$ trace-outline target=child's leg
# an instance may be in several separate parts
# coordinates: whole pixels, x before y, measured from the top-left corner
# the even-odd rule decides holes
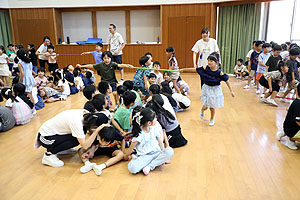
[[[208,109],[209,108],[203,105],[200,111],[200,118],[203,119],[204,117],[204,111]]]
[[[277,91],[273,91],[271,96],[271,100],[272,98],[274,100],[277,94]]]
[[[286,97],[291,91],[293,89],[287,89],[283,95],[282,97]]]
[[[105,162],[106,166],[107,167],[111,166],[117,163],[122,160],[123,160],[124,156],[124,154],[121,150],[117,150],[115,151],[114,151],[112,155],[113,157],[108,160]]]
[[[117,105],[120,106],[120,102],[118,100],[117,92],[115,91],[113,92],[112,93],[114,97],[115,103],[115,108]]]
[[[210,120],[214,120],[215,113],[215,109],[214,108],[210,108],[211,116]]]
[[[120,70],[121,80],[124,80],[124,70],[122,69]]]
[[[135,174],[140,172],[144,167],[148,166],[150,162],[160,154],[160,152],[155,152],[157,153],[150,154],[139,156],[138,157],[131,160],[128,165],[128,169],[131,173]]]
[[[47,103],[51,103],[54,102],[59,101],[59,98],[55,98],[51,97],[46,100]]]
[[[271,93],[269,92],[266,94],[265,94],[264,98],[267,99],[270,95],[271,97]]]
[[[177,92],[178,93],[180,93],[180,90],[176,83],[177,83],[177,79],[172,79],[173,85],[175,89]]]
[[[156,158],[151,161],[148,166],[149,166],[150,170],[154,170],[157,166],[159,166],[163,164],[169,160],[171,159],[174,154],[174,152],[172,148],[170,147],[166,147],[168,148],[163,149]],[[147,175],[149,172],[149,171],[145,173],[145,171],[143,172]],[[146,171],[148,170],[146,169],[145,169]]]

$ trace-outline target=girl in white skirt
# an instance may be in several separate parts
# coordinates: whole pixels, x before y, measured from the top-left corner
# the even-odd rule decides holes
[[[212,52],[208,57],[208,64],[209,65],[196,68],[191,68],[181,69],[181,72],[188,71],[195,71],[202,77],[201,81],[205,84],[203,84],[202,89],[201,99],[203,103],[203,107],[201,109],[200,118],[203,119],[204,117],[204,111],[208,109],[209,107],[211,114],[211,116],[209,124],[211,126],[215,125],[214,124],[215,109],[220,108],[224,106],[224,98],[220,84],[221,81],[224,81],[228,87],[233,98],[235,95],[230,85],[228,75],[222,72],[220,68],[219,59],[219,54],[216,52]]]
[[[9,57],[6,54],[6,52],[4,46],[1,45],[0,48],[0,78],[4,83],[5,86],[9,86],[9,77],[10,73],[8,65],[8,61]]]

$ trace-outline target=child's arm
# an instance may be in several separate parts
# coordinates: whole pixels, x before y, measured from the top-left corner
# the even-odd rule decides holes
[[[295,73],[293,72],[291,72],[292,80],[292,84],[295,84]]]
[[[123,139],[121,143],[121,151],[125,154],[126,153],[125,150],[125,139]]]
[[[130,121],[130,125],[132,125],[132,113],[130,113],[130,119],[129,117]]]
[[[124,133],[124,131],[119,125],[113,117],[112,119],[112,123],[115,128],[119,131],[122,136],[124,136],[125,131]]]
[[[180,72],[191,72],[189,73],[193,72],[191,73],[196,73],[196,68],[183,68],[185,69],[180,69]]]
[[[260,62],[258,63],[266,68],[266,72],[268,72],[268,66],[263,63],[264,62]]]
[[[148,90],[147,78],[144,74],[143,78],[144,82],[144,89],[147,90]]]
[[[225,82],[231,93],[232,97],[235,97],[235,95],[233,91],[229,82],[229,80],[228,80]]]
[[[171,70],[175,69],[173,68],[175,63],[172,59],[171,63],[171,67],[170,65],[169,68]]]
[[[167,136],[165,131],[163,131],[163,139],[165,143],[165,148],[169,147],[168,137]]]
[[[160,136],[158,138],[159,145],[162,151],[164,148],[165,148],[163,142],[163,136],[164,138],[163,134],[160,134]]]
[[[193,60],[194,68],[197,68],[198,67],[196,63],[197,55],[198,53],[197,52],[193,52]]]
[[[137,140],[136,142],[132,142],[129,148],[128,149],[127,153],[124,155],[124,159],[127,160],[129,160],[129,156],[130,156],[137,143]]]
[[[85,139],[77,138],[80,144],[83,149],[88,149],[93,143],[97,135],[98,135],[102,128],[109,126],[109,124],[103,124],[100,126],[94,131],[93,132],[90,137],[87,138],[89,139]]]
[[[127,66],[132,67],[134,66],[130,64],[118,64],[118,67],[124,68],[125,67],[129,67]]]
[[[19,72],[20,72],[20,76],[19,83],[21,83],[23,79],[24,75],[24,72],[21,64],[18,64]]]
[[[93,64],[82,65],[78,64],[75,66],[81,68],[93,69],[93,67],[94,69]]]
[[[80,54],[82,55],[91,54],[91,52],[84,52],[82,53]]]
[[[248,66],[248,70],[249,74],[251,70],[251,63],[252,63],[251,59],[249,59]]]

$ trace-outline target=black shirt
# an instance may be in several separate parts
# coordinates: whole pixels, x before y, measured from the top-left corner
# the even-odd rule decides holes
[[[37,57],[35,53],[36,53],[35,49],[31,49],[30,52],[29,57],[31,62],[33,66],[37,66]]]
[[[91,101],[87,101],[84,106],[84,109],[90,111],[88,112],[94,113],[95,111],[95,109]]]
[[[272,54],[267,61],[266,64],[269,68],[268,67],[268,72],[273,71],[279,70],[278,69],[278,65],[279,61],[283,60],[282,59],[282,57],[280,55],[276,57],[275,58]]]
[[[298,80],[300,80],[298,70],[297,61],[295,60],[288,60],[287,63],[289,69],[286,75],[286,78],[288,83],[292,81],[292,72],[294,72],[295,81],[296,80],[300,81]]]
[[[296,98],[290,106],[284,122],[283,127],[285,133],[288,137],[292,137],[295,136],[300,129],[300,126],[295,122],[300,122],[300,100]]]

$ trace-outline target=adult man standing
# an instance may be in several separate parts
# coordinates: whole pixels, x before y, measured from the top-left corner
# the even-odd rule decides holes
[[[111,61],[118,63],[118,64],[122,64],[122,51],[125,46],[125,43],[121,34],[116,31],[116,27],[114,24],[110,24],[109,27],[109,31],[110,33],[107,40],[108,42],[108,48],[107,50],[111,52],[113,56],[113,60]],[[122,67],[120,70],[121,77],[121,81],[120,79],[119,84],[122,84],[124,81],[124,71]]]

